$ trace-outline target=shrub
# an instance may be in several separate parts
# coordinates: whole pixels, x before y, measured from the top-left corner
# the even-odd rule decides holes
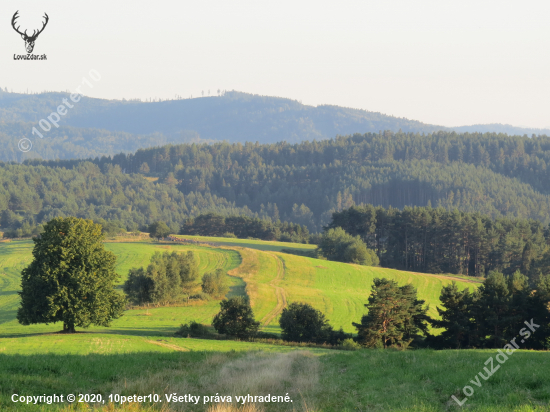
[[[215,273],[207,273],[203,275],[202,279],[202,283],[201,287],[203,292],[212,296],[216,298],[221,298],[225,296],[229,290],[226,273],[221,269],[217,269]]]
[[[123,287],[123,289],[133,303],[140,304],[146,303],[165,304],[173,302],[181,302],[184,296],[189,294],[195,287],[194,283],[198,275],[198,264],[192,251],[186,253],[166,252],[162,254],[157,252],[152,256],[151,261],[147,269],[141,268],[132,268],[129,273],[128,278]]]
[[[340,226],[336,228],[327,230],[323,235],[317,249],[318,253],[330,260],[349,263],[353,263],[370,266],[378,266],[379,260],[374,251],[368,249],[366,245],[359,236],[352,236],[344,231]]]
[[[344,341],[352,338],[352,334],[346,333],[344,332],[342,328],[341,327],[338,331],[334,331],[331,327],[329,333],[329,338],[327,342],[328,343],[332,345],[339,345]]]
[[[310,305],[306,303],[301,303],[293,302],[287,308],[283,309],[279,322],[282,330],[282,338],[287,341],[302,342],[312,342],[321,343],[329,341],[332,330],[325,317],[320,311],[315,309]]]
[[[264,332],[257,332],[255,335],[255,339],[263,339],[280,340],[280,336],[276,334],[272,333]]]
[[[342,349],[347,350],[353,351],[356,350],[361,349],[361,345],[354,341],[353,339],[349,338],[347,339],[345,339],[341,344]]]
[[[225,232],[222,236],[222,237],[227,238],[237,238],[237,237],[234,233],[230,232]]]
[[[193,321],[186,324],[182,324],[177,332],[175,332],[175,336],[188,337],[208,337],[212,335],[208,330],[207,326]]]
[[[239,296],[220,302],[220,312],[215,315],[212,324],[218,333],[224,334],[242,339],[245,339],[255,335],[259,327],[259,322],[254,321],[254,317],[252,309],[248,300]]]
[[[208,293],[200,292],[189,296],[189,299],[202,300],[206,301],[204,302],[208,302],[212,299]]]

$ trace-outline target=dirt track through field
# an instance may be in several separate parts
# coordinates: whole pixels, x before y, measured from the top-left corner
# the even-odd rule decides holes
[[[277,277],[268,284],[273,287],[276,295],[277,301],[276,307],[272,310],[260,320],[261,325],[266,326],[270,324],[274,318],[278,316],[283,310],[287,305],[285,290],[282,287],[278,286],[279,282],[284,278],[286,271],[285,265],[283,260],[279,256],[270,253],[269,255],[276,259],[277,265]]]
[[[160,341],[146,340],[147,343],[149,343],[163,347],[177,351],[184,352],[189,352],[189,350],[185,348],[175,345],[167,343],[165,343]]]

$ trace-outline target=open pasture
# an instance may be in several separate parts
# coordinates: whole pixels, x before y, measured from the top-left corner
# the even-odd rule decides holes
[[[247,411],[355,411],[359,410],[434,411],[461,410],[449,396],[454,395],[463,400],[461,391],[483,368],[485,360],[497,353],[489,350],[445,351],[418,350],[409,352],[366,350],[351,352],[315,348],[307,350],[257,343],[175,338],[173,334],[180,324],[193,320],[208,324],[219,307],[219,300],[191,305],[129,310],[109,328],[94,327],[73,335],[58,334],[61,325],[20,326],[15,319],[21,270],[31,259],[32,241],[0,243],[0,410],[52,411],[56,410],[201,411],[238,411],[237,402],[217,410],[210,404],[188,405],[184,403],[108,405],[104,404],[23,405],[11,403],[11,394],[100,393],[106,399],[109,394],[132,395],[165,394],[223,395],[264,394],[289,395],[293,403],[256,405]],[[428,302],[434,315],[441,287],[455,280],[462,287],[477,288],[476,279],[412,273],[388,269],[351,265],[285,254],[274,250],[228,245],[212,246],[143,242],[107,243],[105,247],[117,255],[117,270],[122,284],[130,267],[146,266],[155,251],[193,251],[199,260],[200,274],[220,268],[228,271],[232,285],[229,295],[248,293],[263,330],[278,332],[278,316],[286,304],[293,301],[306,301],[326,313],[332,325],[353,333],[351,322],[360,320],[374,277],[387,277],[402,283],[411,282],[418,289],[420,297]],[[550,389],[550,359],[545,352],[518,351],[497,373],[476,390],[463,407],[477,411],[549,411]]]
[[[353,265],[310,258],[254,248],[235,246],[209,246],[148,241],[150,242],[106,243],[106,248],[117,256],[117,271],[120,276],[119,287],[125,280],[130,267],[147,266],[153,253],[168,251],[186,252],[193,251],[199,264],[200,275],[218,268],[228,271],[231,288],[228,296],[247,294],[250,298],[253,309],[264,330],[279,332],[278,318],[282,310],[289,302],[298,301],[308,302],[326,314],[332,325],[348,332],[355,332],[351,322],[358,322],[364,313],[373,278],[384,277],[395,279],[400,285],[410,282],[418,289],[419,297],[430,304],[430,315],[437,316],[436,308],[442,286],[455,281],[462,287],[474,288],[479,280],[398,271],[391,269]],[[59,329],[56,325],[37,325],[22,327],[15,319],[17,309],[20,272],[31,260],[32,241],[19,241],[0,244],[0,321],[2,325],[1,335],[53,332]],[[123,317],[113,322],[111,331],[158,335],[172,333],[179,324],[194,320],[208,324],[219,308],[218,301],[196,302],[188,306],[177,306],[131,310],[127,311]],[[286,248],[294,248],[297,244],[286,244]],[[194,238],[207,242],[212,238]],[[257,245],[262,241],[246,241]]]
[[[265,251],[274,251],[279,252],[285,249],[296,249],[304,251],[310,251],[316,249],[316,245],[308,244],[273,241],[268,241],[249,239],[226,238],[222,237],[191,236],[189,235],[175,235],[177,238],[195,240],[201,242],[207,242],[229,247],[243,247]]]
[[[407,272],[384,268],[361,266],[310,258],[283,253],[258,251],[254,248],[237,249],[241,255],[242,264],[230,271],[230,275],[242,278],[246,284],[246,292],[250,298],[256,317],[267,331],[279,332],[278,317],[287,303],[297,301],[309,303],[326,314],[332,325],[338,328],[342,327],[346,332],[356,332],[351,322],[359,322],[366,310],[364,306],[369,296],[373,279],[377,277],[384,277],[397,281],[400,285],[411,283],[417,288],[419,297],[430,304],[429,315],[437,317],[436,306],[440,304],[439,298],[442,287],[454,281],[462,288],[475,289],[480,283],[479,279]]]

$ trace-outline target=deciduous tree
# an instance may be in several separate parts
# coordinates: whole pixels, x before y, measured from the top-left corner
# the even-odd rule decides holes
[[[63,322],[63,331],[71,333],[75,332],[75,327],[87,327],[91,325],[108,326],[112,320],[122,316],[125,298],[114,290],[114,284],[118,276],[115,270],[116,257],[113,253],[104,249],[102,227],[90,221],[73,217],[64,218],[60,217],[52,220],[44,226],[44,231],[40,237],[34,239],[33,260],[22,272],[21,306],[17,314],[18,321],[24,325]]]
[[[156,221],[158,222],[153,222],[149,227],[149,233],[151,238],[156,238],[159,240],[169,235],[170,234],[170,230],[166,224],[167,223],[165,223],[161,221]]]
[[[232,336],[242,339],[246,339],[256,334],[260,323],[255,321],[253,311],[248,300],[239,296],[220,302],[220,312],[215,315],[212,324],[218,333],[226,334]]]

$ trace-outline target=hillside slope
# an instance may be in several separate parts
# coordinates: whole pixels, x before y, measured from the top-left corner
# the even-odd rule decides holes
[[[247,248],[238,250],[243,260],[241,265],[228,273],[241,278],[246,282],[246,291],[250,298],[256,317],[267,330],[279,331],[278,318],[284,307],[290,302],[306,302],[325,313],[331,324],[337,328],[341,327],[347,332],[356,332],[351,322],[358,322],[366,311],[364,306],[370,294],[373,279],[383,277],[397,281],[399,285],[410,283],[417,288],[419,298],[430,304],[429,315],[438,317],[436,306],[440,304],[439,298],[442,287],[456,281],[460,289],[467,288],[472,290],[480,284],[479,279],[415,273],[376,267],[369,267],[315,259],[275,252],[267,252]]]
[[[436,308],[442,286],[456,281],[460,287],[473,289],[479,280],[473,279],[403,272],[391,269],[367,267],[307,258],[266,250],[264,242],[250,241],[242,246],[208,246],[146,242],[124,243],[107,243],[106,248],[117,255],[117,271],[121,276],[119,286],[125,279],[130,267],[146,266],[154,252],[192,250],[198,258],[200,275],[220,268],[228,271],[231,288],[228,296],[247,294],[250,298],[256,319],[260,321],[265,330],[279,332],[278,318],[283,308],[290,302],[301,301],[309,303],[326,314],[332,325],[348,332],[355,332],[351,322],[357,322],[365,312],[364,305],[367,301],[374,276],[395,279],[400,284],[411,283],[418,289],[419,297],[430,304],[430,315],[437,316]],[[32,243],[28,241],[0,243],[0,323],[2,327],[0,338],[26,334],[49,333],[59,330],[59,325],[44,325],[20,326],[15,319],[19,299],[17,292],[20,288],[20,272],[31,260]],[[161,335],[172,334],[179,324],[193,320],[209,324],[213,316],[219,309],[219,301],[209,301],[189,306],[154,308],[147,310],[129,310],[119,319],[114,321],[111,329],[92,327],[90,331],[103,331],[116,334]]]

